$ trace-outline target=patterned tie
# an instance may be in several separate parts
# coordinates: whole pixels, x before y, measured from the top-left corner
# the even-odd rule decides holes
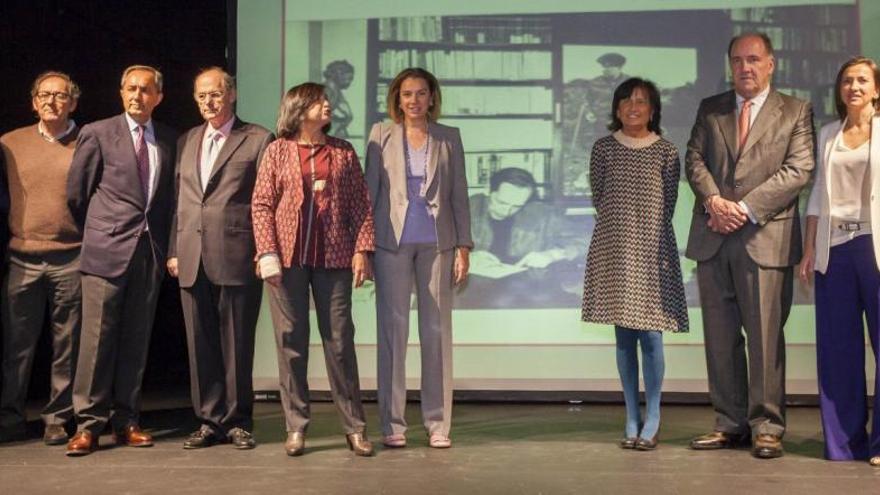
[[[147,144],[145,138],[145,127],[140,125],[137,128],[136,145],[135,147],[138,172],[144,197],[145,199],[149,200],[149,183],[150,173],[149,154]]]
[[[738,148],[741,154],[747,139],[750,128],[750,110],[753,102],[749,100],[745,100],[743,103],[739,118],[738,127]]]
[[[202,153],[200,167],[200,175],[203,192],[207,187],[213,167],[220,149],[219,140],[223,135],[219,132],[214,132],[210,137],[208,143],[208,149]]]

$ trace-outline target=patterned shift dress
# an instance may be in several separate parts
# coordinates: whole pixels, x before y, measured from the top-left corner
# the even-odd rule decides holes
[[[584,321],[623,326],[631,329],[688,332],[687,306],[672,221],[679,183],[680,162],[677,150],[673,144],[654,135],[641,139],[628,138],[619,131],[595,141],[591,155],[590,178],[596,215],[596,224],[587,257],[582,315]]]

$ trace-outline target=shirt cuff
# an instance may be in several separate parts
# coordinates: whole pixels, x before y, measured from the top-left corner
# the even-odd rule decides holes
[[[261,256],[258,261],[260,270],[260,277],[264,280],[281,274],[281,266],[280,259],[277,254],[272,253]]]
[[[745,211],[749,219],[753,224],[757,224],[759,222],[758,221],[756,217],[753,213],[749,206],[743,201],[739,201],[738,203],[741,208]]]

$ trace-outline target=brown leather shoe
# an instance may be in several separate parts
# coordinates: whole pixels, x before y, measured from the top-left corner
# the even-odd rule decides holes
[[[732,448],[736,448],[741,446],[748,445],[749,441],[748,435],[730,433],[718,431],[699,436],[691,440],[690,444],[690,448],[696,450],[712,450]]]
[[[355,455],[368,457],[373,455],[374,452],[372,444],[367,438],[365,432],[354,432],[356,433],[347,434],[346,439],[350,450],[355,453]]]
[[[130,424],[122,430],[114,432],[114,441],[120,445],[127,445],[131,447],[149,447],[153,445],[153,440],[151,435],[142,431],[138,424]]]
[[[63,445],[68,441],[69,437],[63,425],[47,425],[44,430],[43,441],[46,445]]]
[[[778,458],[783,456],[784,452],[783,450],[781,437],[770,434],[758,434],[755,439],[752,450],[752,455],[757,458],[766,459]]]
[[[288,435],[284,445],[285,450],[288,456],[299,456],[303,454],[304,450],[304,433],[297,431],[295,432],[288,432]]]
[[[618,444],[621,449],[632,449],[636,448],[637,438],[635,437],[625,437],[620,440]]]
[[[67,444],[66,456],[82,456],[90,454],[98,448],[98,438],[93,436],[89,431],[78,431]]]

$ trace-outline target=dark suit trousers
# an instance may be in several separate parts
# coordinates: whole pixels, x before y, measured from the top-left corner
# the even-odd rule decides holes
[[[195,414],[203,424],[209,426],[218,434],[226,434],[230,428],[238,427],[252,431],[253,397],[252,373],[254,356],[255,332],[262,296],[262,282],[255,278],[249,285],[225,286],[212,284],[200,265],[193,287],[181,288],[181,299],[186,327],[191,385],[191,394]]]
[[[281,395],[287,431],[306,431],[310,417],[307,372],[310,334],[309,307],[309,285],[311,285],[332,396],[346,434],[365,431],[365,416],[360,397],[359,377],[354,345],[354,326],[351,314],[352,298],[352,273],[350,269],[292,268],[282,270],[282,286],[270,288],[270,305],[277,345]]]
[[[154,258],[147,233],[140,239],[124,275],[112,279],[86,274],[82,275],[83,309],[83,324],[73,392],[73,403],[80,431],[86,430],[98,436],[112,417],[112,426],[117,430],[139,421],[141,387],[158,296],[165,265],[160,267]]]
[[[698,281],[701,300],[710,397],[717,414],[715,429],[722,432],[783,435],[785,428],[785,349],[783,329],[791,308],[793,272],[791,267],[765,268],[758,265],[750,258],[740,237],[736,233],[726,238],[716,255],[707,261],[698,263]]]
[[[0,426],[13,426],[26,422],[25,405],[33,361],[43,326],[47,304],[49,309],[52,346],[51,385],[49,400],[42,412],[42,418],[46,425],[62,425],[73,417],[72,387],[81,323],[81,292],[79,266],[79,249],[35,255],[10,252],[8,270],[2,286],[3,344],[3,386],[0,401]]]

